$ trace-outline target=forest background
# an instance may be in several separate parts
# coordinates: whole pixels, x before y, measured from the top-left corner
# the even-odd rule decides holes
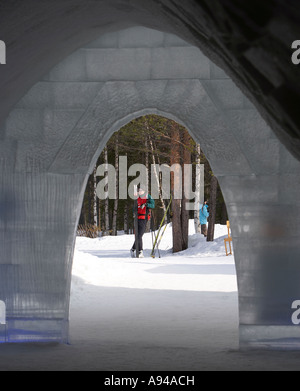
[[[225,224],[228,219],[226,207],[220,187],[205,156],[201,150],[200,145],[196,143],[183,126],[172,120],[156,115],[147,115],[133,120],[123,127],[111,137],[98,159],[92,174],[88,180],[84,196],[77,235],[88,235],[89,231],[93,236],[116,235],[121,232],[127,234],[132,234],[134,225],[133,216],[133,200],[129,197],[125,199],[99,199],[96,191],[97,185],[102,178],[97,175],[97,167],[104,164],[110,164],[115,167],[118,183],[119,161],[119,156],[127,156],[128,167],[139,162],[147,167],[149,173],[151,164],[166,164],[170,166],[178,162],[183,168],[183,164],[191,164],[193,169],[192,182],[191,186],[196,192],[199,186],[199,180],[195,166],[204,165],[204,199],[208,202],[210,215],[209,219],[207,240],[211,242],[214,238],[214,224]],[[199,211],[187,211],[184,204],[190,201],[183,198],[182,200],[173,200],[167,215],[166,222],[172,221],[173,239],[173,253],[186,249],[188,244],[188,221],[192,218],[195,222],[195,231],[200,233],[199,216]],[[151,223],[148,224],[147,231],[157,229],[165,213],[169,200],[160,198],[155,201],[155,208],[152,212]],[[176,175],[171,174],[170,184],[171,194],[174,189]],[[157,181],[161,186],[161,178],[158,172]],[[182,168],[182,181],[184,185],[184,172]],[[151,195],[150,179],[149,177],[149,192]]]

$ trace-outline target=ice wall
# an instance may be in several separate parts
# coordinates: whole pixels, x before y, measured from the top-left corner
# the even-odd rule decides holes
[[[298,257],[299,251],[299,179],[300,165],[281,144],[257,112],[231,80],[196,48],[189,45],[175,36],[140,27],[130,29],[103,35],[59,64],[27,93],[11,112],[1,133],[0,222],[0,298],[6,305],[6,321],[5,342],[34,340],[41,341],[54,340],[64,342],[68,341],[69,301],[74,238],[87,176],[112,133],[135,117],[149,113],[164,115],[183,124],[200,144],[221,184],[231,221],[239,290],[241,342],[243,346],[276,345],[279,340],[298,337],[298,329],[291,321],[293,301],[300,298]]]

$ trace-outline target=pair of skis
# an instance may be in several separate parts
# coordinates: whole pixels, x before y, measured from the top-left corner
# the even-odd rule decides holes
[[[171,205],[172,200],[172,196],[171,196],[167,207],[162,220],[159,227],[154,241],[152,250],[151,255],[152,258],[155,258],[155,248],[156,246],[159,254],[159,259],[160,257],[159,246],[163,236],[166,230],[167,226],[167,224],[166,223],[163,230],[161,234],[161,231],[162,229],[169,209]]]

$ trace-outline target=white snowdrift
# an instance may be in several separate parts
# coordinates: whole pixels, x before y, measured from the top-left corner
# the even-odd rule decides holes
[[[206,242],[203,236],[191,234],[188,250],[172,255],[172,242],[171,227],[167,229],[160,246],[161,258],[151,259],[150,254],[152,243],[151,234],[145,234],[144,239],[145,259],[130,258],[129,251],[135,237],[124,235],[95,239],[77,238],[74,259],[71,295],[70,320],[71,345],[33,344],[18,345],[0,344],[0,370],[55,370],[136,371],[145,370],[149,371],[250,370],[299,370],[300,352],[289,352],[261,351],[243,352],[238,350],[238,302],[235,269],[233,256],[225,256],[224,238],[227,234],[227,227],[216,225],[215,242]],[[189,232],[193,233],[193,222],[191,221]]]

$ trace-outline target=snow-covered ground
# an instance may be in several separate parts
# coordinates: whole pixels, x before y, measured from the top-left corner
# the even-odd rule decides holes
[[[238,305],[236,276],[233,256],[225,257],[224,238],[227,234],[227,227],[216,225],[215,242],[207,242],[202,235],[190,235],[189,249],[173,256],[171,249],[172,245],[171,227],[168,228],[160,245],[160,259],[157,253],[154,259],[150,257],[152,242],[151,234],[145,234],[144,239],[145,259],[129,258],[129,251],[135,238],[131,235],[121,235],[117,237],[105,237],[97,239],[77,238],[74,259],[71,297],[70,320],[71,345],[46,344],[0,345],[0,370],[84,370],[109,371],[172,370],[176,371],[227,370],[298,370],[300,366],[300,352],[249,351],[245,352],[238,350]],[[193,232],[192,220],[189,232]]]

